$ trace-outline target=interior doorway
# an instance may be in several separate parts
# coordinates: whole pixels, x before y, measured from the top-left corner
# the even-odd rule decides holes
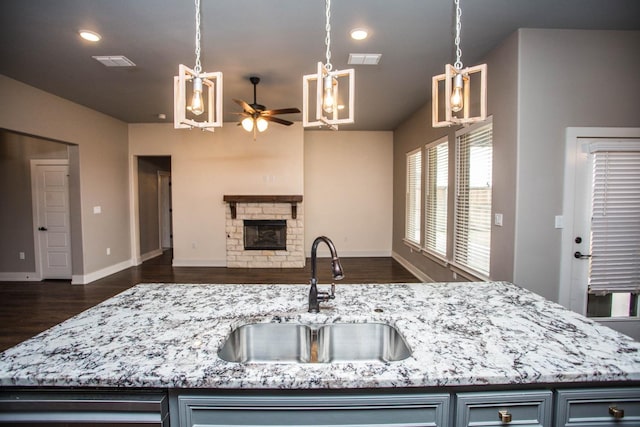
[[[162,255],[163,251],[173,247],[171,180],[171,156],[139,156],[137,160],[138,166],[138,196],[140,256],[143,261]]]

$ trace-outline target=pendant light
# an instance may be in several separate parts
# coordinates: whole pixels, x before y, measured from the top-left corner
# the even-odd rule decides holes
[[[179,75],[174,77],[174,128],[178,129],[189,128],[198,128],[214,132],[214,127],[222,127],[222,93],[223,83],[222,72],[203,73],[200,58],[201,49],[200,44],[201,35],[200,28],[200,0],[195,0],[195,23],[196,27],[195,48],[196,61],[193,69],[181,64],[179,66]],[[190,100],[187,106],[187,99]]]
[[[445,67],[445,73],[432,77],[432,127],[439,127],[458,125],[466,125],[485,120],[487,107],[486,84],[486,75],[487,65],[483,64],[472,67],[463,68],[462,59],[462,52],[460,46],[461,19],[462,13],[460,6],[460,0],[454,0],[456,11],[455,44],[456,48],[456,61],[453,66],[448,63]],[[444,108],[444,120],[440,120],[441,116],[440,111]],[[440,90],[444,84],[444,90]]]
[[[326,10],[326,63],[318,62],[316,74],[307,75],[303,76],[303,127],[326,126],[333,130],[337,130],[339,124],[349,124],[354,123],[355,82],[355,74],[354,69],[342,70],[334,70],[331,61],[331,28],[330,24],[331,10],[331,0],[325,0]],[[315,83],[316,88],[315,93],[315,103],[310,105],[310,100],[313,98],[311,88]],[[346,86],[348,90],[344,93],[339,89],[342,81],[342,87]],[[310,121],[309,117],[313,114],[315,109],[315,121]],[[347,97],[348,109],[345,105],[343,97]]]

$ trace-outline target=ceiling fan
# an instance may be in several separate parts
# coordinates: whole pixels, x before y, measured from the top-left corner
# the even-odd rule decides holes
[[[253,84],[254,96],[253,104],[249,104],[243,100],[233,99],[233,101],[240,105],[243,109],[243,113],[234,113],[243,116],[243,117],[238,125],[242,125],[245,130],[249,132],[253,131],[254,141],[256,138],[256,131],[261,132],[265,131],[268,126],[268,122],[272,122],[288,126],[294,123],[277,117],[274,115],[300,113],[299,109],[294,107],[290,108],[277,109],[267,110],[265,106],[257,103],[256,98],[256,91],[257,85],[260,81],[259,77],[252,76],[248,79]]]

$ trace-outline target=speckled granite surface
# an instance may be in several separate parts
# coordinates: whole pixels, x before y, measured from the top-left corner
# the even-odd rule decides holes
[[[141,284],[0,354],[0,386],[110,387],[304,389],[389,387],[419,387],[619,381],[640,381],[640,343],[511,284],[502,282],[458,283],[369,285],[337,284],[336,300],[326,303],[320,314],[307,313],[308,285],[247,285]],[[323,364],[257,363],[240,364],[222,361],[216,353],[231,330],[238,325],[254,322],[295,322],[307,323],[356,322],[380,321],[396,325],[413,352],[411,357],[397,362],[368,362]]]

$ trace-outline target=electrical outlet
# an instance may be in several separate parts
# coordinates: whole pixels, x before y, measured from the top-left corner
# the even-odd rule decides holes
[[[19,259],[21,260],[25,260],[25,253],[23,252],[19,252]]]

